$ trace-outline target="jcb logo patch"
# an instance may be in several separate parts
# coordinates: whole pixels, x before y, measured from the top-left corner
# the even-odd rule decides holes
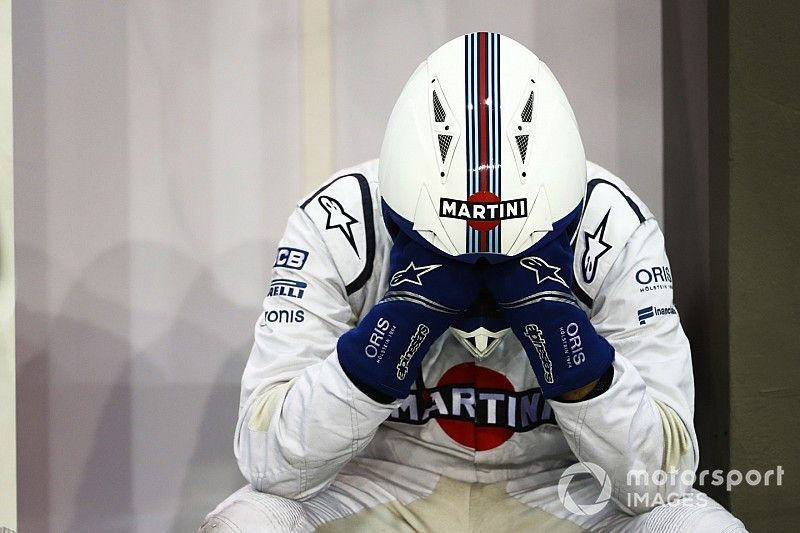
[[[309,255],[307,251],[288,247],[282,247],[278,249],[275,263],[272,267],[281,267],[299,270],[303,268]]]

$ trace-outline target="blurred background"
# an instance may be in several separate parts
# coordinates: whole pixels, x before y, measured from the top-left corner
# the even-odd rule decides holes
[[[20,530],[30,531],[191,531],[214,505],[244,483],[231,451],[240,383],[278,240],[295,201],[334,170],[377,156],[391,106],[413,70],[434,49],[457,35],[480,29],[498,31],[525,43],[550,65],[572,101],[591,158],[626,177],[659,216],[662,212],[660,14],[659,2],[507,2],[501,9],[486,2],[332,2],[324,14],[316,2],[252,1],[223,2],[26,0],[13,3],[14,40],[18,386]],[[329,90],[321,99],[317,83]]]
[[[706,2],[665,4],[655,0],[536,1],[338,1],[18,0],[13,3],[14,152],[17,295],[18,510],[20,531],[59,532],[195,531],[205,513],[243,483],[231,450],[240,381],[278,240],[295,201],[337,169],[377,156],[391,106],[413,69],[439,45],[465,32],[495,30],[524,43],[549,65],[566,91],[579,121],[588,157],[624,178],[663,223],[665,210],[679,215],[687,197],[700,218],[709,198],[705,103],[692,109],[692,98],[706,99]],[[675,269],[697,274],[686,286],[701,296],[687,300],[687,313],[705,321],[709,287],[708,211],[699,227],[675,227],[695,249]],[[710,411],[722,428],[708,426],[709,457],[728,447],[726,422]],[[728,374],[718,375],[715,409],[723,409]],[[671,61],[684,77],[665,79],[665,49],[674,50]],[[665,160],[665,145],[689,156]],[[697,139],[686,132],[693,125],[704,131]],[[682,180],[665,179],[665,166]]]

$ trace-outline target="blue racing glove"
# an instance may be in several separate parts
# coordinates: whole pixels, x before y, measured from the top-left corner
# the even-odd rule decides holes
[[[396,237],[390,255],[390,274],[388,290],[356,327],[340,337],[337,347],[340,364],[353,383],[372,398],[385,403],[408,396],[412,384],[416,378],[423,360],[430,347],[477,296],[480,286],[479,270],[473,265],[462,263],[433,252],[417,243],[400,231]]]
[[[604,338],[597,333],[571,290],[573,253],[569,245],[568,236],[564,233],[538,250],[499,264],[486,266],[483,272],[484,283],[494,297],[506,320],[525,349],[544,396],[553,398],[586,385],[606,374],[614,358],[614,350]]]

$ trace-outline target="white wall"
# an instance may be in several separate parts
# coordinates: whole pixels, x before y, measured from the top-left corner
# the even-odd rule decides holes
[[[297,4],[277,0],[228,2],[27,0],[14,3],[15,135],[20,530],[29,531],[192,531],[206,511],[242,482],[232,456],[232,435],[237,409],[239,380],[277,242],[291,206],[303,191],[301,14]],[[475,29],[499,30],[534,48],[560,78],[581,122],[589,156],[624,175],[660,215],[661,209],[661,131],[660,6],[658,2],[502,2],[501,8],[454,0],[450,2],[334,2],[332,10],[333,162],[338,167],[376,156],[389,110],[406,77],[426,54],[451,37]]]
[[[10,0],[0,0],[0,530],[17,530],[16,503],[16,438],[15,415],[15,298],[14,263],[13,198],[13,152],[12,105],[11,4]]]

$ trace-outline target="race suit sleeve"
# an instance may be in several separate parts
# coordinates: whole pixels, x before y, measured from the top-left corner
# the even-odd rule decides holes
[[[347,298],[347,291],[318,227],[302,208],[297,208],[290,218],[280,245],[268,295],[264,300],[263,311],[255,326],[255,340],[242,380],[239,415],[235,435],[235,452],[240,469],[249,482],[258,490],[293,499],[305,499],[324,489],[343,466],[370,442],[378,427],[390,415],[396,404],[378,404],[356,388],[342,371],[335,349],[338,338],[354,326],[357,318]]]
[[[609,388],[599,396],[573,403],[550,401],[570,448],[581,461],[595,463],[604,469],[612,484],[612,499],[625,511],[632,514],[643,512],[691,489],[691,479],[686,475],[671,475],[664,484],[653,483],[653,471],[682,473],[695,471],[698,459],[696,435],[693,425],[694,391],[690,346],[681,326],[672,298],[672,282],[662,234],[655,219],[649,218],[638,225],[609,269],[594,298],[589,317],[596,329],[614,347],[613,379]]]

